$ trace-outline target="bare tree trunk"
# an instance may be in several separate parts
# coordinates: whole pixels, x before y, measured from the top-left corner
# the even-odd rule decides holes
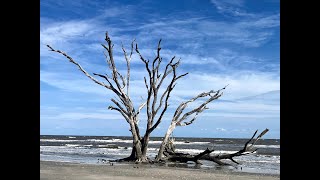
[[[144,77],[144,80],[147,91],[147,99],[146,103],[147,111],[147,127],[144,136],[142,140],[142,156],[145,157],[147,153],[149,141],[151,134],[158,126],[161,122],[162,118],[168,107],[168,101],[171,93],[175,86],[175,82],[179,79],[187,75],[187,73],[177,76],[176,69],[179,66],[180,60],[174,63],[175,56],[169,61],[165,67],[164,72],[160,75],[159,71],[162,60],[160,54],[161,46],[160,48],[161,39],[158,43],[157,54],[153,61],[150,64],[150,61],[145,59],[141,54],[136,43],[136,49],[135,49],[145,66],[148,73],[148,78]],[[170,83],[162,94],[159,94],[159,90],[161,87],[164,81],[170,74],[172,75]],[[160,113],[157,119],[155,118],[158,113]]]
[[[176,123],[175,122],[171,122],[171,123],[167,131],[161,144],[159,149],[158,154],[156,158],[156,161],[158,161],[162,160],[163,156],[164,150],[168,142],[169,138],[176,126]]]
[[[143,140],[143,142],[142,155],[145,156],[147,155],[148,146],[150,137],[150,134],[149,134],[145,136]]]
[[[137,149],[136,150],[136,158],[140,160],[141,158],[142,160],[142,152],[141,150],[142,148],[140,140],[137,134],[136,128],[134,124],[133,125],[133,121],[129,121],[131,122],[130,125],[133,138],[133,148]]]
[[[138,118],[140,111],[145,105],[145,102],[139,107],[137,112],[136,112],[130,97],[129,94],[130,70],[130,63],[134,48],[134,41],[132,42],[131,47],[131,51],[129,56],[122,45],[122,49],[127,63],[127,78],[120,74],[117,69],[115,63],[113,55],[113,45],[111,40],[107,32],[104,40],[108,43],[105,45],[101,44],[106,51],[105,55],[107,63],[111,72],[111,76],[94,73],[92,75],[98,76],[104,79],[107,83],[102,82],[96,79],[83,69],[81,65],[75,61],[68,55],[64,52],[57,50],[53,49],[50,45],[47,45],[50,50],[57,53],[61,54],[67,58],[70,62],[74,64],[89,78],[96,83],[112,91],[117,95],[119,99],[110,99],[116,106],[109,106],[108,109],[118,111],[124,118],[127,122],[129,124],[133,139],[133,152],[128,159],[134,158],[138,161],[145,161],[146,159],[142,152],[142,147],[141,140],[138,127]]]

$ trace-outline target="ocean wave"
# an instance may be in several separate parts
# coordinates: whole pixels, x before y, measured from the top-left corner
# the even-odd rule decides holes
[[[131,149],[130,148],[126,149],[123,147],[118,149],[108,148],[97,148],[87,149],[75,147],[65,146],[40,146],[40,153],[50,153],[57,154],[55,153],[62,154],[73,154],[84,155],[88,154],[95,155],[101,155],[105,154],[112,155],[130,155],[131,151]]]
[[[161,144],[163,142],[161,141],[149,141],[149,144]]]
[[[82,148],[88,147],[92,147],[94,145],[90,145],[76,144],[65,144],[65,146],[69,147]]]
[[[196,142],[182,141],[174,141],[174,144],[177,144],[175,145],[180,144],[209,144],[212,142]],[[160,144],[163,142],[161,141],[149,141],[149,144]]]
[[[212,142],[193,142],[183,141],[185,142],[179,141],[174,141],[174,144],[209,144]]]
[[[280,145],[254,145],[254,147],[259,148],[280,148]]]
[[[65,140],[57,139],[40,139],[41,142],[63,142],[67,143],[78,142],[91,142],[108,143],[132,143],[132,140],[114,139],[91,139],[83,140],[69,139]],[[188,144],[193,145],[209,144],[212,142],[198,142],[180,141],[174,141],[174,144],[179,145],[183,144],[186,145]],[[153,140],[149,141],[149,144],[160,144],[163,142],[161,141],[151,141]]]
[[[85,140],[68,140],[54,139],[40,139],[40,142],[75,142],[80,141],[80,142]]]
[[[82,145],[79,144],[65,144],[65,146],[70,147],[77,147]]]
[[[280,160],[246,160],[246,162],[251,163],[275,163],[279,164],[280,162]]]
[[[113,143],[117,142],[120,143],[132,143],[132,140],[115,139],[88,139],[84,141],[94,142],[98,142]]]
[[[116,139],[95,139],[79,140],[73,140],[75,139],[69,140],[53,139],[40,139],[41,142],[94,142],[111,143],[116,143],[114,142],[123,143],[132,143],[132,140],[128,140]]]
[[[176,152],[186,153],[195,154],[203,152],[205,150],[197,149],[176,149]],[[234,153],[238,151],[229,151],[219,150],[216,150],[210,154],[219,154],[230,153]]]

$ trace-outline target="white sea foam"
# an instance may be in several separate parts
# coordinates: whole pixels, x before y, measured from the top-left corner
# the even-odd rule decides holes
[[[246,162],[255,163],[280,163],[280,160],[274,160],[276,161],[268,160],[262,160],[258,161],[252,160],[246,160]]]
[[[68,146],[40,146],[40,152],[45,153],[43,152],[50,153],[55,153],[74,154],[79,154],[79,155],[83,154],[83,155],[87,154],[98,155],[107,154],[113,156],[130,155],[131,151],[131,150],[129,147],[128,149],[122,148],[118,149],[106,148],[94,148],[90,149],[80,148],[76,148]]]
[[[161,144],[163,142],[161,141],[149,141],[149,144]]]
[[[174,144],[209,144],[212,142],[193,142],[179,141],[174,141]],[[160,144],[163,142],[161,141],[149,141],[149,144]]]
[[[96,139],[78,140],[70,139],[70,140],[52,139],[40,139],[41,142],[92,142],[109,143],[132,143],[132,140],[114,139]],[[174,141],[174,144],[205,144],[209,144],[212,142],[194,142],[178,141]],[[160,144],[163,142],[161,141],[151,141],[153,140],[149,141],[149,144]]]
[[[64,146],[71,147],[77,147],[81,145],[77,144],[67,144]]]
[[[40,139],[41,142],[101,142],[108,143],[117,142],[128,143],[132,143],[132,140],[128,140],[116,139],[95,139],[79,140],[67,140],[51,139]]]
[[[70,147],[80,147],[78,148],[85,147],[91,147],[94,145],[89,145],[75,144],[65,144],[65,146]]]
[[[204,151],[204,149],[178,149],[178,148],[174,150],[177,152],[184,153],[195,154],[200,153]],[[230,153],[234,153],[238,151],[226,151],[220,150],[222,151],[217,150],[211,153],[212,154],[219,154]],[[148,148],[148,152],[156,152],[160,149],[158,148]]]
[[[132,140],[128,140],[116,139],[89,139],[85,141],[96,142],[101,142],[110,143],[114,142],[127,143],[132,143]]]
[[[254,147],[259,148],[280,148],[280,145],[254,145]]]
[[[107,147],[107,145],[97,145],[97,147]]]
[[[210,154],[229,154],[239,152],[237,151],[229,151],[219,150],[216,150]]]
[[[212,142],[188,142],[178,141],[174,141],[174,144],[209,144]]]
[[[199,149],[177,149],[174,151],[178,152],[185,153],[195,154],[203,152],[205,150]],[[218,150],[211,153],[212,154],[217,154],[230,153],[234,153],[238,151],[218,151]]]
[[[40,139],[41,142],[71,142],[82,141],[84,140],[65,140],[51,139]]]

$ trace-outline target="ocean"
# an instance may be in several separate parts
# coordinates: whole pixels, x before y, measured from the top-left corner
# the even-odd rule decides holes
[[[48,135],[40,135],[40,160],[45,161],[52,161],[69,162],[90,164],[105,165],[97,159],[113,160],[126,157],[130,155],[132,148],[132,142],[131,137],[117,136],[70,136]],[[259,149],[253,154],[233,158],[241,164],[239,166],[228,160],[224,160],[235,166],[220,166],[210,161],[200,160],[203,164],[199,166],[192,162],[186,164],[180,163],[167,163],[165,166],[187,168],[198,168],[210,170],[214,170],[269,174],[280,175],[280,139],[261,139],[256,146]],[[208,147],[216,150],[211,154],[222,153],[228,153],[235,152],[243,148],[244,144],[249,139],[216,138],[197,138],[175,137],[175,146],[177,152],[183,152],[192,154],[199,153],[205,150]],[[154,158],[161,143],[161,138],[154,137],[150,139],[148,154],[149,157]]]

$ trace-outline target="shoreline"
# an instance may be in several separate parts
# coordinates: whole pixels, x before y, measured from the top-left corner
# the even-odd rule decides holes
[[[134,180],[139,179],[144,180],[155,179],[153,180],[168,179],[182,180],[191,179],[202,179],[206,180],[219,179],[223,180],[230,179],[244,180],[248,179],[257,180],[255,179],[264,180],[273,180],[280,179],[280,175],[261,174],[242,172],[228,172],[216,170],[197,169],[193,169],[177,167],[158,166],[147,164],[114,163],[114,165],[112,166],[108,164],[86,164],[66,162],[46,161],[40,161],[40,179],[77,179],[81,180],[90,179],[112,179],[121,180],[130,179]]]

